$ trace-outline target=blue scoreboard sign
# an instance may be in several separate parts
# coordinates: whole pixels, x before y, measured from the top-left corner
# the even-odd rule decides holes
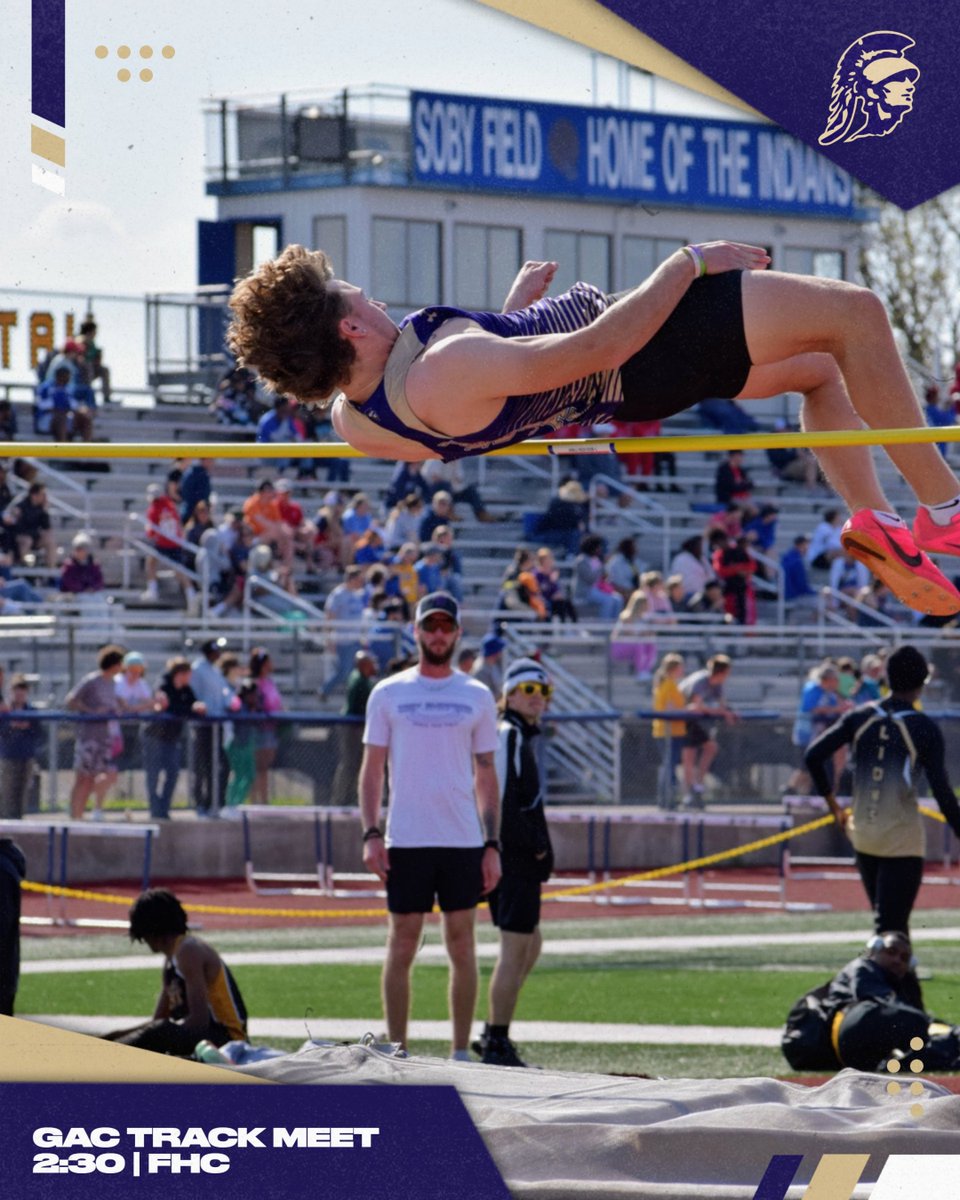
[[[777,127],[763,124],[414,91],[411,96],[414,172],[417,183],[457,188],[595,199],[616,203],[628,202],[854,218],[853,180],[847,173]]]

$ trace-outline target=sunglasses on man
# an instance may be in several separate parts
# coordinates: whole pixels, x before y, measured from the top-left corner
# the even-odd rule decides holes
[[[455,631],[458,627],[455,621],[450,616],[435,615],[431,615],[426,617],[421,621],[420,626],[425,632],[430,633],[441,631],[449,633]]]

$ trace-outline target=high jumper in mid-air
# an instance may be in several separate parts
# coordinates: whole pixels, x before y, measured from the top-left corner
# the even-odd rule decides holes
[[[916,428],[925,422],[901,360],[884,307],[874,292],[851,283],[768,271],[769,257],[761,247],[718,241],[679,249],[632,291],[611,296],[584,282],[553,298],[545,295],[558,268],[555,262],[525,262],[498,314],[446,306],[425,307],[396,325],[382,303],[337,277],[326,254],[292,245],[237,284],[231,299],[230,348],[274,390],[309,404],[330,405],[334,428],[347,442],[368,455],[399,460],[456,459],[550,434],[568,424],[662,419],[710,397],[756,399],[791,391],[803,393],[802,426],[809,431]],[[934,444],[904,444],[885,448],[920,502],[912,530],[895,513],[880,485],[869,446],[821,447],[817,452],[824,475],[852,513],[842,532],[843,545],[912,608],[939,616],[960,612],[960,594],[927,554],[960,555],[960,485]]]

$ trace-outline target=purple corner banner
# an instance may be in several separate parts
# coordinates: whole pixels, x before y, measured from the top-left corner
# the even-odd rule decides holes
[[[910,4],[888,0],[718,0],[708,5],[699,0],[599,0],[605,7],[752,106],[901,208],[908,209],[960,184],[960,89],[957,78],[960,55],[960,19],[955,5],[938,0],[916,0]]]
[[[60,127],[65,127],[65,0],[32,0],[32,113]]]
[[[409,1086],[185,1085],[0,1083],[0,1145],[3,1149],[3,1192],[20,1200],[201,1200],[317,1200],[408,1200],[450,1200],[510,1200],[507,1189],[454,1087]]]

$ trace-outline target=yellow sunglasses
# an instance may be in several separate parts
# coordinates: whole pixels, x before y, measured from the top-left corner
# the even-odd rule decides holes
[[[553,692],[553,685],[534,682],[525,682],[517,685],[513,690],[519,692],[523,695],[530,696],[538,693],[549,700]]]

